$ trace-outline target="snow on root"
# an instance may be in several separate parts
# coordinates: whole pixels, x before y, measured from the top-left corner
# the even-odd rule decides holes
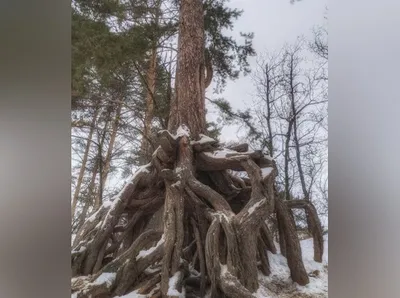
[[[182,289],[182,293],[177,290],[176,287],[178,281],[182,272],[178,271],[169,279],[169,288],[167,294],[169,296],[176,296],[180,298],[184,298],[185,296],[185,292],[183,287]]]
[[[104,282],[107,286],[107,287],[111,286],[114,281],[116,277],[116,273],[103,272],[93,283],[93,284],[98,285],[104,284]]]
[[[218,142],[214,139],[205,135],[201,134],[199,134],[200,139],[197,141],[191,141],[191,145],[200,144],[209,144],[216,143]]]
[[[137,260],[141,258],[143,258],[155,251],[160,245],[164,243],[164,233],[163,235],[156,245],[146,250],[141,250],[137,256],[136,259]]]
[[[262,168],[261,170],[262,174],[262,178],[265,178],[269,176],[273,170],[273,168],[272,167],[268,167],[266,168]]]
[[[152,297],[155,292],[156,291],[160,288],[158,283],[157,285],[150,293],[145,295],[141,294],[138,293],[139,290],[136,290],[132,292],[122,296],[117,296],[113,298],[145,298]]]
[[[184,124],[182,124],[182,126],[181,124],[177,130],[177,132],[175,138],[176,139],[180,137],[185,136],[190,137],[190,131],[188,127]]]
[[[261,205],[266,202],[266,199],[265,198],[261,200],[249,208],[248,212],[250,216],[260,205]]]

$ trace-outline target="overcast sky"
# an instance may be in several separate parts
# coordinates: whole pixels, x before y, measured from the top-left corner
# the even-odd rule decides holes
[[[291,4],[289,0],[231,0],[228,6],[244,10],[243,15],[235,22],[234,32],[231,34],[240,38],[239,32],[254,32],[255,36],[253,42],[256,53],[279,50],[286,43],[293,43],[299,35],[312,36],[312,27],[323,24],[323,19],[328,0],[304,0]],[[242,109],[246,107],[253,97],[254,89],[250,76],[242,77],[233,82],[229,81],[225,90],[222,96],[230,102],[233,108]],[[227,126],[222,129],[221,141],[237,139],[236,127]],[[256,58],[252,57],[249,61],[252,69],[255,69],[256,62]],[[215,113],[211,112],[208,116],[209,119],[215,119]]]

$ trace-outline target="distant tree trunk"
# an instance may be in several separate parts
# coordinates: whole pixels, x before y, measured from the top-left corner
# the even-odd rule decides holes
[[[97,165],[99,172],[100,178],[99,176],[99,181],[100,185],[98,189],[103,190],[103,166],[104,168],[103,152],[104,144],[107,133],[107,131],[109,124],[112,108],[111,104],[104,113],[106,117],[104,127],[102,131],[101,138],[98,144],[97,151],[98,151],[97,156]],[[98,209],[100,207],[102,203],[101,201],[102,197],[98,195],[99,196],[95,196],[94,201],[94,211]]]
[[[89,185],[87,189],[87,195],[86,195],[84,204],[82,210],[81,214],[80,214],[78,223],[77,228],[79,229],[82,225],[86,218],[90,205],[94,203],[95,199],[94,195],[95,193],[95,185],[96,177],[98,172],[99,162],[97,159],[96,162],[92,170],[92,174]]]
[[[146,98],[146,111],[144,121],[143,138],[142,136],[141,146],[142,164],[146,164],[149,160],[153,151],[151,142],[152,136],[151,137],[152,122],[154,115],[154,96],[155,92],[156,72],[157,51],[156,47],[153,47],[150,59],[148,72],[147,75],[147,89],[148,87]]]
[[[200,134],[204,134],[206,130],[205,103],[205,60],[204,56],[205,48],[203,9],[202,1],[198,0],[181,0],[180,5],[179,35],[178,42],[178,60],[176,80],[176,96],[173,100],[169,120],[168,129],[174,131],[182,124],[186,125],[190,128],[191,134],[195,139]]]
[[[285,200],[289,200],[291,196],[290,191],[290,182],[289,171],[290,151],[290,142],[292,131],[293,125],[293,121],[291,118],[288,122],[288,128],[286,134],[285,145],[284,166],[284,171],[285,179],[284,177],[285,193]]]
[[[111,163],[114,146],[115,141],[119,126],[119,122],[122,108],[122,103],[119,103],[117,107],[114,120],[112,124],[112,130],[104,163],[104,166],[102,170],[101,181],[99,184],[99,187],[97,195],[98,196],[97,201],[100,207],[101,203],[102,205],[103,197],[103,193],[109,172]]]
[[[267,147],[269,151],[269,155],[272,157],[274,156],[274,152],[273,135],[271,124],[271,116],[272,112],[271,111],[272,107],[271,96],[271,89],[272,89],[271,85],[271,81],[269,65],[267,63],[265,67],[266,85],[266,89],[265,91],[267,107],[267,113],[266,118],[268,133],[268,142]]]
[[[73,218],[75,214],[76,208],[77,203],[82,183],[85,171],[92,139],[95,126],[99,109],[96,107],[91,124],[90,123],[89,133],[87,139],[86,147],[84,153],[80,170],[72,201],[71,214],[71,218]]]
[[[305,200],[309,200],[309,194],[307,190],[303,169],[301,158],[300,146],[298,138],[298,131],[297,126],[298,112],[296,106],[296,96],[297,92],[296,87],[297,86],[295,80],[296,80],[294,60],[294,52],[290,56],[289,76],[290,92],[289,96],[291,103],[291,111],[293,115],[293,139],[295,144],[296,158],[300,181],[304,197]]]

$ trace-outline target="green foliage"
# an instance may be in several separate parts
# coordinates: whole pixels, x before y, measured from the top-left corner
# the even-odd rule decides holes
[[[248,130],[247,134],[250,139],[258,139],[261,135],[260,131],[253,125],[253,118],[250,109],[242,111],[241,110],[235,111],[233,109],[228,101],[222,98],[214,99],[209,101],[216,106],[219,111],[223,121],[223,123],[228,124],[236,124],[243,125],[244,123],[244,128]]]
[[[218,140],[221,134],[222,126],[220,126],[216,123],[212,121],[206,123],[207,135],[208,136],[216,140]]]
[[[217,88],[215,91],[219,92],[225,87],[227,79],[237,79],[240,73],[247,74],[250,72],[248,61],[248,57],[256,55],[252,45],[253,33],[239,33],[244,40],[244,44],[240,44],[232,37],[224,33],[224,31],[232,31],[234,22],[242,15],[243,11],[226,7],[227,0],[208,0],[204,2],[204,8],[205,12],[204,23],[206,35],[206,46],[211,56],[215,77],[217,81]]]

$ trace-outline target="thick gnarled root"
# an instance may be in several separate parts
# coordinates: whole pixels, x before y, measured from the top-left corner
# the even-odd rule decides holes
[[[179,297],[183,292],[188,297],[203,297],[208,289],[213,297],[252,298],[258,287],[258,271],[268,276],[271,272],[267,252],[277,253],[272,234],[266,222],[271,215],[276,214],[279,231],[281,251],[287,257],[292,279],[303,286],[309,282],[302,260],[299,242],[290,209],[301,208],[306,210],[312,224],[316,260],[322,259],[323,243],[320,236],[320,223],[314,207],[310,202],[284,202],[277,199],[274,191],[275,165],[273,160],[259,151],[250,151],[247,145],[243,144],[226,149],[218,147],[218,142],[201,134],[200,140],[190,140],[190,134],[181,130],[181,134],[173,135],[166,131],[159,132],[159,146],[153,155],[151,162],[137,171],[111,203],[105,202],[83,225],[76,235],[71,255],[73,276],[72,289],[77,298],[90,297],[116,297],[132,292],[150,297]],[[150,219],[155,214],[163,214],[162,226],[152,227]],[[240,171],[248,177],[234,175],[235,171]]]

